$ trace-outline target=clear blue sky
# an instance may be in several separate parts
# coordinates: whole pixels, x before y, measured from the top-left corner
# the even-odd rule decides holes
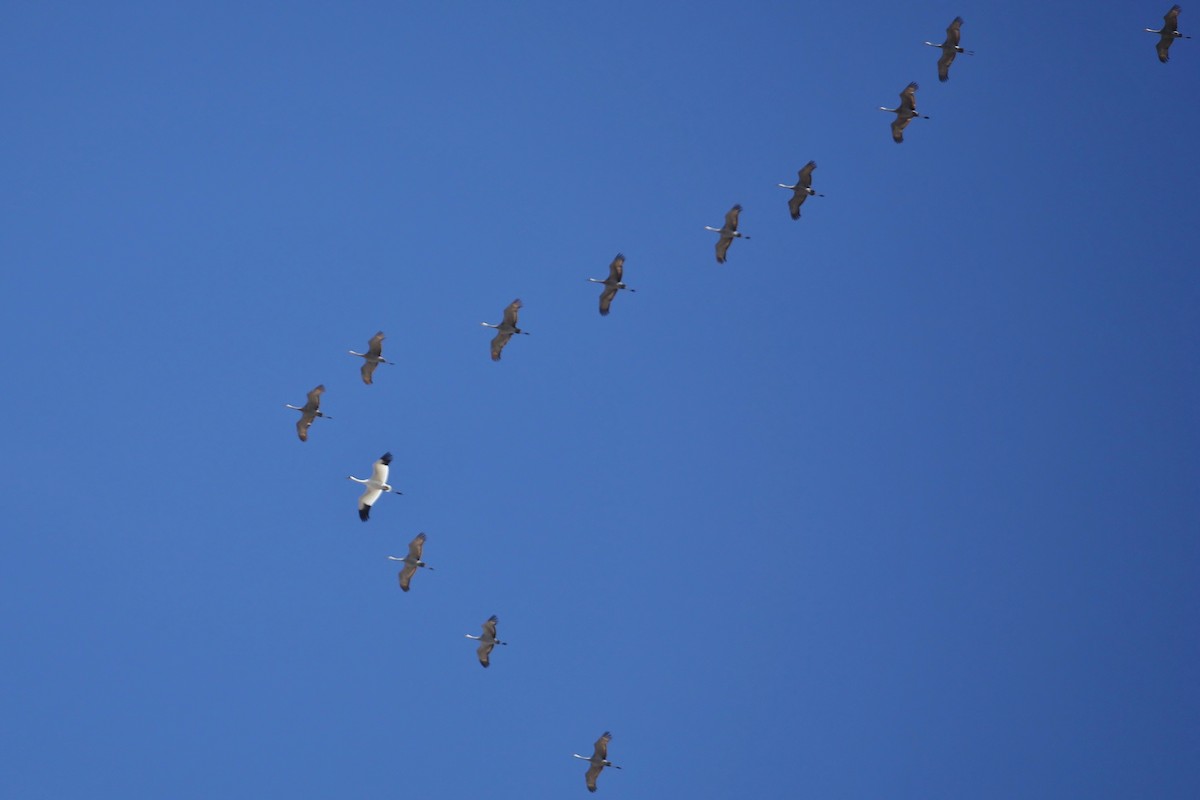
[[[1200,401],[1197,250],[1200,41],[1180,41],[1160,65],[1150,33],[1170,4],[904,3],[846,3],[599,3],[7,3],[0,52],[0,226],[5,390],[0,578],[0,795],[23,798],[583,797],[583,753],[604,729],[614,734],[600,796],[627,798],[1186,798],[1200,785]],[[353,483],[387,449],[401,497],[382,497],[367,525],[357,520]],[[423,529],[429,564],[403,595],[387,559]],[[493,364],[485,329],[518,296],[526,329]],[[912,79],[924,114],[895,146],[883,112]],[[286,408],[320,382],[327,413],[302,445]],[[482,671],[464,637],[494,612],[508,642]],[[958,13],[967,49],[940,85],[931,47]],[[738,201],[746,234],[719,268],[708,231]],[[594,283],[621,250],[630,286],[601,319]],[[793,223],[781,188],[811,158],[819,191]],[[394,360],[364,387],[352,356],[379,329]],[[1184,8],[1181,29],[1200,33],[1200,6]]]

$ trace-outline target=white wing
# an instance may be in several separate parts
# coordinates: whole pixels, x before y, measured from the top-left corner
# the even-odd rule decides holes
[[[372,506],[382,494],[382,488],[376,488],[368,487],[359,498],[359,509]]]

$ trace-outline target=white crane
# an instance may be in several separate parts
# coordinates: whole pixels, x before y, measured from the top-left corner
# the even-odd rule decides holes
[[[706,230],[718,232],[720,236],[716,245],[716,261],[722,265],[726,260],[726,254],[734,238],[742,238],[749,239],[750,237],[738,231],[738,220],[742,208],[740,204],[736,204],[726,213],[724,225],[720,228],[705,226]]]
[[[495,645],[507,645],[507,643],[496,639],[496,625],[499,617],[492,615],[482,626],[482,636],[477,636],[466,634],[466,638],[482,642],[476,651],[479,662],[486,669],[490,664],[489,655]]]
[[[387,483],[392,454],[388,452],[374,462],[372,476],[368,479],[360,479],[353,476],[347,476],[349,480],[362,484],[366,487],[358,502],[358,513],[361,521],[368,521],[371,508],[383,492],[402,494]]]
[[[324,385],[318,385],[307,394],[307,402],[302,408],[289,404],[285,404],[286,408],[301,411],[301,416],[296,425],[298,437],[302,442],[306,442],[308,437],[308,429],[316,417],[320,417],[328,419],[333,419],[319,411],[320,397],[325,390]]]
[[[590,792],[597,792],[596,780],[604,767],[622,768],[607,759],[607,746],[612,737],[610,732],[605,731],[595,743],[593,755],[589,758],[579,754],[573,754],[574,757],[590,762],[590,766],[585,775],[587,787]]]
[[[609,314],[612,301],[620,290],[636,291],[622,282],[624,257],[622,253],[618,253],[610,264],[608,278],[603,279],[588,278],[588,281],[603,284],[605,287],[599,299],[599,314],[604,316]]]
[[[497,329],[498,333],[491,341],[491,357],[493,361],[500,361],[502,350],[514,334],[529,334],[517,327],[519,309],[523,306],[519,298],[513,301],[504,311],[503,320],[499,326],[484,322],[480,323],[482,326]]]
[[[359,353],[352,350],[348,351],[349,354],[361,357],[365,359],[361,372],[363,382],[369,385],[373,383],[373,374],[376,368],[380,364],[394,365],[394,362],[387,361],[381,355],[382,342],[386,335],[381,331],[369,340],[368,351],[364,353]]]
[[[410,591],[410,583],[418,568],[434,569],[421,560],[424,543],[427,535],[422,531],[410,542],[407,555],[402,558],[389,555],[387,559],[403,562],[404,566],[398,576],[400,589],[405,592]]]
[[[973,51],[964,50],[959,44],[963,21],[962,17],[956,17],[950,24],[946,30],[946,40],[940,45],[927,41],[923,44],[942,49],[942,54],[937,63],[939,80],[943,82],[948,81],[950,67],[958,53],[964,53],[968,55],[974,55]]]
[[[1160,39],[1156,46],[1159,61],[1166,64],[1169,60],[1169,49],[1173,41],[1178,38],[1193,38],[1178,32],[1178,19],[1181,9],[1177,3],[1164,16],[1164,25],[1160,30],[1148,29],[1143,30],[1160,35]]]
[[[918,114],[916,110],[915,92],[920,86],[915,82],[911,82],[900,95],[901,103],[897,108],[891,109],[884,107],[879,107],[881,110],[898,114],[897,118],[891,125],[893,140],[897,143],[903,143],[903,131],[911,120],[919,117],[929,119],[929,117]]]
[[[810,160],[798,173],[798,182],[794,185],[776,184],[780,187],[793,190],[793,195],[789,200],[788,205],[791,217],[794,221],[801,217],[800,207],[809,196],[825,196],[814,191],[811,187],[813,170],[817,167],[816,162]]]

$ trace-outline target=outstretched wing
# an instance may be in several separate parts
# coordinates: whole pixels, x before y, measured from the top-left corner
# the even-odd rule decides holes
[[[1177,32],[1178,26],[1178,18],[1182,7],[1176,3],[1164,16],[1164,31],[1169,31],[1173,33]]]
[[[306,442],[308,437],[308,429],[314,420],[315,414],[306,412],[303,412],[300,418],[296,423],[296,427],[299,438],[302,442]]]
[[[363,382],[368,385],[373,384],[373,373],[378,365],[378,362],[367,360],[365,360],[361,368],[361,374]]]
[[[377,332],[369,341],[367,355],[372,358],[379,358],[381,355],[382,342],[385,337],[383,332]]]
[[[948,81],[948,75],[950,66],[956,58],[957,51],[951,48],[943,48],[942,54],[937,63],[939,80],[942,82]]]
[[[610,264],[610,269],[608,282],[620,283],[623,275],[623,265],[625,258],[622,254],[618,253]]]
[[[491,359],[494,361],[501,361],[501,352],[513,335],[511,332],[500,331],[491,341]]]
[[[490,653],[494,648],[494,642],[488,641],[480,644],[476,651],[479,662],[485,668],[490,667]]]
[[[738,228],[738,223],[740,212],[742,208],[740,204],[736,204],[725,214],[725,222],[724,229],[732,232],[736,232]]]
[[[599,311],[600,315],[605,316],[609,314],[611,304],[618,292],[618,287],[615,285],[606,286],[601,295],[599,301]]]
[[[382,458],[373,463],[372,482],[381,486],[387,483],[390,470],[389,464],[391,459],[390,454],[386,458]]]
[[[964,20],[960,17],[955,17],[946,30],[946,38],[945,45],[949,45],[952,47],[958,47],[961,35],[961,27]]]
[[[321,396],[325,390],[324,385],[318,385],[307,394],[307,401],[304,410],[307,411],[311,410],[315,411],[319,409]]]
[[[408,592],[410,588],[410,583],[413,576],[416,572],[418,568],[415,564],[405,564],[399,574],[399,585],[403,592]]]
[[[361,521],[368,521],[371,508],[382,494],[382,489],[376,488],[367,488],[358,500],[358,513]]]
[[[593,760],[603,761],[607,759],[607,748],[608,744],[611,740],[611,733],[606,731],[594,744],[594,749]]]
[[[915,113],[916,107],[915,93],[919,86],[916,82],[912,82],[900,93],[900,111]]]
[[[1172,34],[1165,32],[1161,34],[1159,42],[1156,45],[1156,49],[1160,62],[1165,63],[1169,62],[1169,49],[1174,39]]]
[[[721,264],[725,263],[727,252],[733,240],[732,236],[722,234],[716,244],[716,261]]]
[[[812,172],[817,166],[815,162],[810,160],[798,173],[799,178],[798,183],[801,188],[806,189],[811,188],[812,180]]]
[[[800,208],[807,198],[808,194],[800,189],[796,189],[792,197],[789,199],[788,204],[790,215],[793,220],[799,219],[801,215]]]
[[[895,143],[903,143],[903,132],[910,121],[910,117],[898,116],[891,124],[892,136]]]
[[[416,561],[420,561],[422,556],[423,546],[426,539],[426,534],[421,532],[410,542],[408,554],[409,559]]]
[[[519,310],[522,306],[520,299],[515,299],[505,310],[503,318],[503,324],[515,327],[518,321],[518,314]]]
[[[603,764],[593,762],[585,774],[585,779],[587,787],[590,792],[597,792],[597,787],[596,781],[603,768]]]

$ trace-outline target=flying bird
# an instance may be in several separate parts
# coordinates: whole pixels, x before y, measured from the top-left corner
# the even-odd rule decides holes
[[[480,664],[486,669],[490,664],[489,657],[490,653],[496,645],[507,645],[507,643],[496,639],[496,625],[499,618],[493,614],[482,626],[482,636],[477,636],[466,634],[466,638],[482,642],[476,651]]]
[[[296,425],[298,437],[303,442],[307,441],[309,428],[317,416],[328,419],[333,418],[319,411],[320,397],[325,390],[324,385],[318,385],[307,394],[307,403],[301,407],[285,404],[286,408],[301,411],[301,416]]]
[[[737,231],[739,215],[742,208],[740,204],[736,204],[726,213],[724,225],[720,229],[705,225],[706,230],[720,233],[715,249],[717,262],[721,264],[725,263],[727,251],[734,238],[751,238]]]
[[[622,768],[607,759],[607,746],[612,737],[610,732],[606,732],[595,742],[593,755],[589,758],[579,754],[573,754],[574,757],[590,762],[590,766],[585,775],[586,784],[589,792],[597,792],[596,780],[604,767]]]
[[[636,291],[622,282],[624,259],[623,254],[618,253],[610,265],[608,278],[603,280],[588,277],[588,281],[603,284],[605,287],[599,299],[599,314],[605,316],[609,314],[612,301],[620,290],[626,289],[632,292]]]
[[[358,513],[361,521],[368,521],[371,508],[383,492],[402,494],[387,483],[392,454],[388,452],[374,462],[372,476],[368,479],[361,479],[351,476],[347,476],[349,480],[365,485],[366,489],[358,500]]]
[[[497,329],[498,333],[491,341],[491,357],[493,361],[500,361],[502,350],[514,334],[529,334],[517,327],[519,309],[523,306],[520,299],[515,299],[505,310],[501,325],[493,325],[485,322],[481,323],[482,326]]]
[[[937,63],[939,80],[943,82],[948,81],[950,66],[958,53],[964,53],[968,55],[974,55],[973,51],[965,51],[959,44],[963,21],[962,17],[956,17],[946,30],[946,40],[940,45],[926,41],[925,45],[942,49],[942,54]]]
[[[917,114],[915,93],[919,86],[916,82],[911,82],[900,95],[901,103],[897,108],[891,109],[882,106],[879,110],[896,113],[897,118],[891,125],[893,140],[897,143],[903,143],[903,131],[911,120],[918,117],[928,119],[930,117]]]
[[[825,196],[814,191],[811,187],[813,170],[817,167],[816,162],[810,160],[798,173],[798,182],[794,185],[776,184],[780,187],[793,190],[793,195],[787,202],[792,220],[798,220],[801,215],[800,208],[809,195]]]
[[[1159,61],[1166,64],[1169,60],[1169,49],[1173,41],[1178,38],[1193,38],[1178,32],[1178,19],[1181,9],[1177,3],[1164,15],[1164,25],[1160,30],[1144,29],[1145,31],[1161,35],[1156,47]]]
[[[394,561],[402,561],[404,565],[399,573],[399,585],[403,592],[410,591],[410,581],[419,568],[434,569],[421,560],[424,543],[427,535],[422,531],[410,542],[407,555],[402,558],[389,555],[387,558]]]
[[[378,364],[395,364],[381,357],[382,342],[385,337],[384,332],[379,332],[369,340],[368,351],[364,353],[359,353],[352,350],[348,351],[351,355],[359,356],[365,359],[361,372],[363,382],[368,385],[373,383],[373,374]]]

